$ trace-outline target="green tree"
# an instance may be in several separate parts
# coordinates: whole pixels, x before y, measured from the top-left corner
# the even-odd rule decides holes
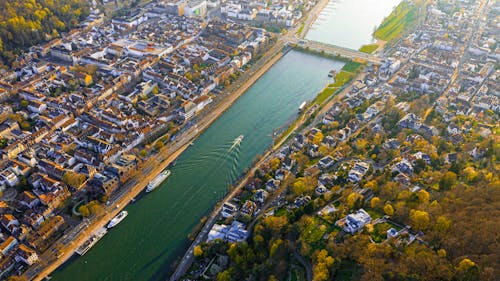
[[[194,247],[194,253],[193,253],[195,257],[201,257],[203,255],[203,251],[201,246],[199,245],[198,245]]]
[[[323,133],[320,131],[315,134],[312,143],[313,141],[313,144],[319,145],[322,141],[324,137]]]
[[[346,200],[347,207],[350,209],[356,208],[355,209],[359,208],[361,203],[362,203],[363,197],[361,194],[353,192],[349,194]]]
[[[277,158],[273,158],[270,162],[270,166],[272,170],[274,170],[278,169],[279,166],[281,162],[280,159]]]
[[[297,178],[293,184],[293,188],[292,186],[293,192],[297,195],[299,195],[304,194],[307,190],[306,179],[302,177],[298,178]]]
[[[381,202],[379,197],[373,197],[370,202],[370,206],[373,208],[376,208],[380,206],[380,202]]]
[[[457,280],[463,281],[467,281],[480,280],[479,269],[477,265],[472,261],[469,259],[465,258],[459,263],[456,269],[457,271]]]
[[[229,270],[225,270],[225,271],[218,273],[217,277],[217,281],[231,281],[232,279],[231,271]]]
[[[157,95],[159,92],[159,88],[157,85],[153,88],[152,93],[153,95]]]
[[[394,213],[394,209],[391,204],[386,204],[383,209],[385,214],[389,216],[392,216]]]
[[[20,126],[22,130],[27,131],[31,131],[31,125],[28,121],[24,121],[20,123]]]
[[[335,261],[332,257],[328,255],[328,252],[324,249],[322,249],[315,254],[315,256],[313,268],[313,281],[324,281],[329,280],[330,276],[330,272],[329,269],[333,267]]]
[[[20,106],[22,109],[26,109],[28,107],[29,103],[28,101],[23,99],[22,101],[21,99]]]
[[[414,228],[415,227],[418,230],[424,230],[429,226],[430,222],[430,217],[428,213],[424,211],[411,209],[410,214],[410,222]]]
[[[90,212],[89,208],[85,205],[83,205],[78,208],[78,212],[84,217],[88,217],[90,216]]]
[[[422,189],[422,190],[419,191],[417,195],[419,199],[420,203],[428,204],[427,203],[429,202],[430,196],[428,192]]]
[[[475,167],[470,166],[468,167],[467,167],[462,171],[463,177],[468,183],[470,183],[474,182],[477,178],[479,174],[474,168]]]
[[[439,232],[445,232],[450,228],[451,224],[451,220],[443,216],[439,216],[437,220],[436,219],[435,229]]]
[[[92,215],[97,215],[95,216],[101,215],[104,211],[103,207],[99,203],[99,202],[94,200],[88,203],[87,206],[89,210]]]
[[[457,176],[454,172],[448,171],[442,176],[442,177],[440,181],[439,182],[439,186],[440,190],[449,190],[455,185],[457,180]]]
[[[154,145],[154,149],[155,151],[159,151],[165,146],[163,142],[161,141],[157,141]]]
[[[89,13],[90,2],[81,0],[21,0],[11,1],[1,0],[0,5],[0,51],[3,62],[9,66],[14,66],[11,56],[21,49],[40,43],[45,40],[50,39],[51,34],[57,36],[59,32],[68,30],[77,26],[80,21],[86,18]]]
[[[0,149],[2,149],[6,147],[8,143],[8,140],[5,138],[1,138],[0,141]]]
[[[86,178],[87,177],[83,174],[78,173],[71,171],[67,171],[63,176],[62,181],[72,187],[78,188],[85,182]]]

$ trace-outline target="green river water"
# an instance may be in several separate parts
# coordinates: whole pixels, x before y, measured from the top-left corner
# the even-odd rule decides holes
[[[268,149],[272,141],[271,135],[274,129],[279,128],[296,117],[298,107],[305,100],[312,100],[328,81],[327,73],[332,69],[341,69],[343,63],[307,54],[292,51],[287,54],[262,77],[227,111],[202,134],[178,159],[175,166],[171,169],[172,175],[158,188],[127,207],[129,216],[109,232],[104,238],[82,257],[72,259],[55,272],[52,280],[165,280],[172,271],[172,263],[180,257],[190,244],[187,237],[203,216],[211,211],[215,203],[223,197],[229,185],[233,184],[246,168],[250,167],[255,157]],[[232,147],[233,140],[240,135],[244,135],[244,139],[240,146]]]

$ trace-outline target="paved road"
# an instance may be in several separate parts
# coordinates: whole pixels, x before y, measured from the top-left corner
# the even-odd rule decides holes
[[[312,281],[313,277],[312,269],[312,265],[303,257],[296,251],[294,251],[294,255],[295,257],[302,265],[306,270],[306,276],[308,281]]]

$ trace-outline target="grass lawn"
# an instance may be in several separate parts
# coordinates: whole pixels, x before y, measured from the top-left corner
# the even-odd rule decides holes
[[[362,64],[358,62],[350,61],[343,66],[342,70],[348,72],[354,73],[360,68]]]
[[[374,33],[374,37],[387,41],[397,38],[400,34],[410,26],[417,20],[418,16],[417,14],[420,7],[420,5],[403,1],[397,6],[387,18],[385,18],[381,25],[377,29]]]
[[[288,213],[288,212],[286,208],[281,208],[277,210],[276,210],[274,214],[274,216],[280,217],[279,216],[287,215]]]
[[[374,226],[374,230],[371,234],[371,236],[374,242],[379,243],[383,242],[387,237],[387,230],[388,230],[393,226],[387,223],[379,223],[381,224],[377,224]]]
[[[306,242],[310,244],[318,242],[328,230],[328,227],[324,224],[322,222],[319,218],[315,217],[314,217],[312,223],[307,226],[304,230],[301,235],[301,238]]]
[[[334,83],[329,84],[319,95],[315,98],[314,103],[318,104],[322,104],[325,101],[331,96],[335,93],[337,92],[337,90],[346,84],[350,82],[354,75],[349,71],[345,70],[345,65],[343,69],[344,70],[342,70],[336,74]],[[361,64],[353,62],[346,64],[347,65],[349,64],[349,69],[355,71]]]
[[[378,49],[378,45],[376,44],[370,44],[366,45],[363,45],[360,49],[360,51],[366,53],[371,54],[376,50]]]
[[[317,104],[321,104],[333,94],[339,88],[337,87],[332,87],[328,86],[316,97],[315,101]]]
[[[279,138],[281,139],[275,143],[278,143],[284,139],[282,138],[286,138],[285,137],[289,138],[294,135],[293,134],[289,136],[288,136],[292,131],[295,127],[298,121],[301,117],[300,116],[291,124],[290,124],[284,132],[280,134]]]
[[[373,210],[366,210],[366,211],[372,218],[372,220],[374,220],[378,218],[382,217],[382,214],[379,213]]]
[[[335,82],[329,85],[329,87],[335,87],[339,88],[346,84],[352,79],[353,75],[353,74],[343,70],[336,74],[335,78]]]

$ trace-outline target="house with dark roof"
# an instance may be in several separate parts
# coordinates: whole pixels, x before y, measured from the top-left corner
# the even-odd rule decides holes
[[[23,244],[20,244],[16,252],[15,260],[18,262],[22,262],[26,264],[27,265],[32,265],[36,262],[38,261],[38,256],[35,250],[34,250]]]
[[[330,170],[328,169],[332,168],[335,163],[334,158],[331,156],[329,155],[324,157],[319,160],[318,165],[323,171]]]
[[[256,191],[253,196],[254,201],[256,201],[258,203],[263,204],[267,198],[268,198],[269,194],[266,190],[262,189],[260,189]]]

